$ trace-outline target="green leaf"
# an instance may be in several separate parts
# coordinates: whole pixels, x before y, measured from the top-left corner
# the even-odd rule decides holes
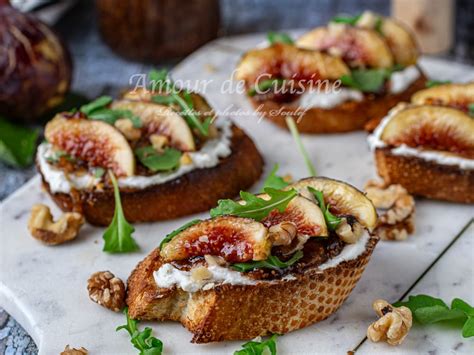
[[[409,308],[413,314],[418,308],[429,307],[438,305],[448,308],[447,304],[443,300],[427,295],[420,294],[415,296],[409,296],[408,301],[401,302],[397,302],[393,304],[396,307],[404,306]]]
[[[263,80],[259,82],[253,87],[248,90],[247,93],[248,96],[252,97],[258,94],[263,94],[269,91],[270,89],[275,88],[284,84],[285,80],[281,78],[276,78],[274,79],[269,79]]]
[[[454,298],[451,304],[451,308],[463,311],[466,315],[470,317],[474,317],[474,307],[471,306],[467,303],[461,299],[457,298]]]
[[[174,97],[165,95],[155,95],[151,98],[154,103],[155,103],[163,105],[170,105],[175,103],[175,101]]]
[[[106,170],[104,168],[100,167],[96,167],[95,169],[94,167],[94,172],[93,174],[95,178],[100,178],[105,174]]]
[[[265,188],[264,192],[270,196],[270,200],[265,200],[247,192],[241,191],[240,194],[241,199],[245,202],[245,204],[241,204],[230,199],[220,200],[218,202],[218,206],[210,210],[211,217],[214,217],[224,215],[231,215],[241,217],[251,218],[257,220],[261,220],[270,214],[273,210],[284,211],[291,200],[297,196],[297,191],[292,189],[287,191],[278,190],[271,188]]]
[[[286,123],[297,145],[299,150],[302,155],[310,175],[311,176],[317,176],[316,170],[310,159],[308,154],[299,134],[296,124],[293,118],[289,116],[286,119]]]
[[[116,121],[117,121],[119,117],[115,111],[111,109],[105,108],[101,108],[94,111],[87,116],[89,119],[94,120],[103,121],[113,126]]]
[[[275,334],[265,341],[260,342],[254,341],[250,341],[242,345],[242,349],[234,352],[234,355],[263,355],[265,350],[267,349],[271,355],[277,355],[276,340],[279,335]]]
[[[462,329],[462,335],[464,338],[473,337],[474,335],[474,317],[469,317],[467,321],[465,323]]]
[[[125,217],[123,212],[118,184],[114,175],[110,171],[110,178],[112,182],[114,190],[115,208],[114,216],[112,222],[103,234],[103,238],[105,242],[103,249],[104,252],[117,253],[129,252],[137,250],[138,246],[132,236],[132,234],[135,230],[133,226],[129,224]]]
[[[271,31],[267,33],[267,38],[270,44],[272,45],[277,43],[290,44],[294,44],[294,42],[291,37],[288,34],[284,33],[280,33]]]
[[[351,72],[351,75],[343,75],[340,79],[343,85],[351,87],[364,92],[376,93],[381,91],[384,84],[386,80],[391,76],[392,70],[386,69],[356,69]]]
[[[267,260],[259,261],[255,261],[243,263],[236,263],[231,265],[232,268],[240,272],[246,272],[251,271],[255,269],[268,269],[281,270],[286,268],[292,265],[296,262],[303,257],[303,251],[299,250],[286,262],[280,260],[278,257],[270,255]]]
[[[426,87],[429,88],[430,88],[441,85],[448,84],[452,83],[452,81],[448,80],[427,80],[425,84]]]
[[[151,146],[146,146],[135,150],[135,153],[141,163],[153,172],[162,171],[169,171],[179,166],[182,154],[180,151],[173,148],[166,148],[163,153],[159,153]]]
[[[433,305],[435,306],[424,307],[416,309],[414,313],[416,320],[422,324],[428,324],[437,322],[445,320],[460,319],[466,318],[466,315],[460,310],[452,310],[445,306],[437,305]]]
[[[63,157],[70,161],[74,161],[74,157],[71,156],[71,155],[64,151],[60,150],[56,150],[53,154],[46,157],[46,160],[50,163],[56,163]]]
[[[323,193],[321,191],[317,190],[310,186],[308,186],[308,190],[314,195],[317,201],[319,206],[322,211],[327,225],[329,229],[329,230],[333,231],[336,230],[340,223],[341,223],[342,219],[334,215],[329,211],[330,205],[326,205],[324,199]]]
[[[201,219],[195,219],[185,224],[167,235],[166,236],[161,242],[159,246],[160,249],[162,249],[164,245],[171,241],[174,237],[188,228],[202,221]]]
[[[36,149],[36,143],[38,136],[38,131],[29,129],[12,124],[0,116],[0,161],[5,163],[14,167],[25,167],[30,165],[33,161],[34,154]]]
[[[134,320],[130,318],[128,312],[128,308],[126,307],[123,312],[126,316],[127,321],[125,325],[120,326],[116,328],[116,332],[123,329],[128,332],[131,338],[131,342],[138,351],[140,355],[161,355],[163,350],[163,345],[162,341],[152,336],[152,330],[150,327],[146,327],[143,331],[138,331],[138,321]]]
[[[153,69],[149,72],[148,77],[150,82],[150,86],[151,90],[163,90],[167,91],[171,88],[172,84],[172,82],[170,78],[169,79],[169,74],[168,70],[164,69],[158,70]]]
[[[383,23],[383,18],[379,16],[378,16],[376,21],[375,24],[374,28],[379,34],[383,35],[382,29]]]
[[[288,186],[290,184],[287,182],[281,177],[276,174],[279,168],[279,164],[275,164],[269,175],[267,177],[264,182],[263,189],[268,188],[279,189],[279,190],[284,188]]]
[[[474,117],[474,103],[470,103],[468,106],[468,112],[470,116]]]
[[[99,109],[104,108],[108,105],[113,101],[112,97],[108,96],[102,96],[98,98],[87,104],[80,107],[80,112],[81,112],[88,116],[93,112]]]
[[[350,25],[355,26],[358,21],[361,17],[360,13],[359,15],[354,16],[350,16],[340,15],[333,17],[330,21],[330,22],[347,24]]]

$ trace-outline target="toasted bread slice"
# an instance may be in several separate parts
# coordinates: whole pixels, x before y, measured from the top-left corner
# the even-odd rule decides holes
[[[408,192],[412,194],[429,198],[449,201],[461,203],[474,203],[474,170],[463,169],[455,165],[443,165],[433,162],[427,161],[421,158],[413,156],[406,156],[391,154],[391,148],[377,148],[375,151],[375,160],[378,173],[384,180],[387,184],[399,184],[406,188]]]
[[[282,278],[253,285],[239,285],[223,284],[207,291],[187,292],[177,288],[160,288],[156,285],[153,274],[163,263],[158,247],[137,266],[128,280],[128,292],[127,301],[130,316],[135,319],[152,320],[168,320],[179,321],[193,334],[192,343],[206,343],[227,340],[248,339],[273,333],[282,334],[305,327],[313,323],[326,319],[340,307],[357,283],[365,267],[378,240],[376,236],[371,236],[366,243],[364,252],[354,259],[320,270],[316,267],[309,268],[302,272],[292,273],[292,277]]]
[[[297,122],[299,131],[305,133],[331,133],[346,132],[364,129],[372,131],[391,108],[400,102],[409,101],[412,95],[425,87],[426,78],[423,74],[415,81],[403,92],[396,94],[377,95],[367,94],[362,101],[349,101],[331,109],[313,108],[306,111],[301,115],[293,113],[298,112],[298,106],[294,103],[282,103],[270,100],[260,101],[250,98],[253,106],[267,119],[281,127],[287,129],[286,117],[293,116]]]
[[[121,189],[121,198],[125,216],[129,222],[146,222],[170,219],[208,210],[215,205],[219,199],[235,197],[242,189],[250,187],[261,176],[263,165],[263,160],[254,143],[241,129],[234,125],[232,128],[231,155],[221,160],[217,166],[211,168],[197,169],[175,179],[167,182],[142,189]],[[61,209],[65,211],[81,211],[89,223],[96,225],[108,225],[113,218],[115,203],[112,189],[105,189],[104,191],[88,190],[73,191],[71,194],[51,192],[49,185],[43,176],[43,184],[46,190]],[[198,198],[186,198],[198,194]],[[38,166],[39,173],[43,174]]]

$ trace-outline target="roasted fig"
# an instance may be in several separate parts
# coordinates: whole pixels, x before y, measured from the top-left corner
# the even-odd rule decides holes
[[[116,176],[130,176],[134,174],[135,166],[135,159],[131,148],[124,136],[116,129],[112,126],[102,121],[98,121],[81,118],[70,118],[65,114],[59,114],[45,126],[45,138],[56,148],[66,152],[73,156],[86,162],[91,166],[101,167],[111,169]]]
[[[132,113],[140,118],[143,124],[143,128],[147,135],[158,134],[163,135],[169,138],[170,145],[182,151],[192,151],[196,150],[194,139],[191,130],[185,120],[179,114],[169,107],[149,102],[144,102],[128,100],[120,100],[112,102],[111,108],[114,109],[130,110]]]
[[[297,40],[296,45],[300,47],[315,50],[326,51],[330,54],[341,58],[351,67],[359,67],[388,68],[393,66],[394,62],[393,56],[389,48],[384,39],[380,34],[373,30],[349,26],[348,25],[331,23],[326,27],[319,27],[305,34]]]
[[[459,110],[447,107],[425,106],[413,106],[398,111],[390,120],[381,133],[381,139],[389,145],[396,145],[404,144],[411,147],[419,147],[424,149],[437,150],[454,153],[460,155],[470,158],[474,158],[474,120],[467,114]]]
[[[298,48],[292,45],[277,44],[263,49],[251,50],[244,55],[237,68],[235,78],[244,81],[249,88],[262,80],[273,78],[278,78],[300,80],[334,80],[339,79],[342,75],[350,73],[348,67],[338,58],[316,51]]]
[[[292,222],[296,227],[297,235],[314,237],[321,236],[328,236],[328,232],[324,217],[320,208],[312,201],[304,197],[297,196],[290,202],[284,212],[282,214],[277,210],[271,212],[268,217],[267,217],[261,221],[267,228],[285,222]],[[265,199],[265,195],[260,195],[260,197]]]
[[[1,0],[0,6],[0,114],[10,118],[31,122],[46,112],[62,102],[71,82],[71,60],[67,50],[59,39],[49,27],[30,15],[24,14],[10,6],[6,0]]]
[[[187,259],[188,257],[208,255],[219,256],[230,262],[244,262],[252,260],[264,260],[269,256],[270,252],[271,244],[268,238],[268,232],[266,226],[252,219],[226,216],[203,221],[186,229],[177,235],[161,249],[161,256],[165,262],[170,261]]]
[[[474,82],[462,84],[461,83],[445,84],[436,86],[419,91],[413,95],[411,99],[412,103],[420,105],[424,105],[447,106],[459,109],[465,112],[469,112],[469,104],[474,104]]]
[[[393,19],[380,16],[370,11],[365,11],[356,23],[357,27],[376,30],[382,35],[390,49],[394,57],[395,63],[404,66],[408,66],[416,64],[419,54],[419,49],[413,34],[404,25]]]
[[[314,195],[307,188],[311,187],[322,192],[325,200],[326,204],[330,205],[330,210],[337,215],[349,215],[354,217],[364,226],[370,230],[375,228],[377,220],[377,216],[375,208],[370,200],[361,192],[354,187],[346,183],[336,180],[323,177],[318,177],[314,178],[309,178],[301,180],[294,184],[292,184],[287,188],[294,188],[304,196],[315,201]]]

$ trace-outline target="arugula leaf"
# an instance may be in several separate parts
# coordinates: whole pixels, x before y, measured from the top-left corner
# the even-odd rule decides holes
[[[105,107],[110,104],[113,100],[114,99],[110,96],[102,96],[86,104],[81,106],[80,108],[80,112],[81,112],[88,116],[89,115],[93,112],[99,109],[101,109]]]
[[[260,342],[253,340],[246,343],[242,345],[243,349],[234,352],[234,355],[263,355],[267,348],[271,355],[276,355],[277,353],[276,340],[278,336],[277,334],[273,334],[270,338],[265,341]]]
[[[269,188],[265,188],[264,192],[270,196],[270,200],[265,200],[245,191],[241,191],[240,194],[241,199],[245,202],[245,204],[241,204],[230,199],[219,200],[217,207],[211,209],[210,213],[211,217],[215,217],[225,215],[234,215],[234,216],[250,218],[257,220],[261,220],[270,214],[274,210],[276,209],[282,213],[292,199],[297,196],[297,191],[293,189],[286,191]]]
[[[378,16],[374,27],[375,31],[382,35],[383,35],[382,28],[383,24],[383,20],[382,17]]]
[[[448,84],[452,83],[452,81],[448,80],[427,80],[425,84],[426,88],[430,88],[441,85]]]
[[[243,263],[236,263],[231,265],[232,268],[240,272],[247,272],[256,269],[262,269],[260,268],[278,270],[284,269],[292,265],[296,262],[303,257],[303,251],[299,250],[286,262],[280,260],[278,257],[271,255],[265,260],[259,261],[255,261]]]
[[[71,155],[64,151],[60,150],[56,150],[53,154],[46,157],[46,160],[50,163],[56,163],[63,157],[70,161],[74,161],[75,159]]]
[[[114,190],[115,206],[115,210],[113,219],[111,223],[104,233],[103,238],[105,242],[103,249],[103,251],[113,253],[119,253],[135,251],[139,248],[132,236],[132,235],[135,230],[133,226],[129,224],[124,215],[121,202],[120,193],[116,179],[112,172],[109,172],[110,178],[112,182]]]
[[[303,156],[306,165],[309,172],[310,176],[317,176],[316,170],[310,159],[299,134],[296,124],[293,118],[289,116],[286,119],[286,123],[295,141],[296,142],[300,152]]]
[[[126,315],[127,323],[124,325],[117,327],[116,330],[117,331],[124,329],[128,332],[131,338],[131,342],[138,351],[140,355],[161,355],[163,350],[163,345],[162,341],[152,336],[152,329],[146,326],[143,331],[139,331],[137,326],[139,322],[136,320],[130,318],[128,312],[128,307],[126,307],[123,312]]]
[[[470,116],[474,117],[474,103],[470,103],[468,106],[468,111]]]
[[[462,330],[462,336],[467,338],[474,336],[474,308],[464,301],[458,298],[453,299],[450,309],[443,300],[426,295],[418,295],[416,296],[409,296],[408,301],[394,303],[395,307],[405,306],[409,308],[417,321],[421,324],[429,324],[447,320],[462,320],[464,323]]]
[[[340,15],[333,17],[330,21],[330,22],[347,24],[350,25],[355,26],[358,21],[361,17],[362,15],[361,14],[354,16],[350,16]]]
[[[279,164],[275,164],[270,173],[267,177],[264,182],[263,189],[270,187],[271,188],[278,189],[282,189],[288,186],[290,184],[284,180],[285,179],[280,176],[276,175],[277,172],[279,168]]]
[[[34,154],[36,149],[36,143],[38,136],[38,131],[29,129],[12,124],[0,116],[0,160],[14,167],[25,167],[30,165],[33,161]]]
[[[385,82],[390,76],[392,74],[392,70],[381,68],[383,69],[357,69],[352,71],[350,75],[343,75],[340,79],[343,85],[351,87],[359,90],[363,92],[367,92],[374,93],[380,92]]]
[[[146,166],[149,169],[154,172],[161,171],[168,171],[173,169],[179,166],[182,153],[180,151],[173,148],[166,148],[163,153],[159,153],[151,146],[144,146],[146,147],[139,148],[134,151],[136,155],[142,164]]]
[[[289,35],[285,33],[280,33],[271,31],[267,33],[267,38],[268,40],[271,45],[278,43],[289,44],[294,44],[293,40]]]
[[[330,230],[332,231],[336,230],[340,223],[341,223],[342,219],[336,216],[335,216],[329,211],[330,205],[326,205],[324,199],[323,193],[321,191],[317,190],[310,186],[308,186],[308,190],[314,195],[318,203],[318,204],[322,211],[327,225]]]
[[[164,69],[159,71],[153,70],[149,72],[149,77],[152,82],[152,90],[156,90],[157,86],[162,91],[166,91],[164,95],[155,95],[150,99],[155,103],[167,105],[177,105],[181,111],[180,113],[187,122],[190,127],[198,130],[202,135],[207,136],[209,135],[209,125],[212,118],[207,118],[207,124],[202,122],[194,112],[194,104],[192,100],[191,93],[185,89],[178,90],[169,77],[168,72]]]
[[[162,249],[164,245],[168,243],[177,235],[188,228],[198,223],[202,222],[202,220],[200,219],[195,219],[185,224],[167,235],[166,236],[161,242],[159,246],[160,249]]]
[[[258,94],[261,94],[272,88],[275,88],[284,84],[285,80],[281,78],[276,78],[272,79],[269,79],[263,80],[259,82],[253,87],[248,90],[247,93],[248,96],[252,97]]]

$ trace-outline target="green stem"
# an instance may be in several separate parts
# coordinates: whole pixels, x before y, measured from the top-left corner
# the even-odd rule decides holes
[[[296,142],[300,152],[303,156],[306,165],[310,174],[310,176],[317,176],[316,170],[310,159],[305,147],[304,146],[300,136],[295,122],[293,118],[289,116],[286,119],[286,123],[295,141]]]

